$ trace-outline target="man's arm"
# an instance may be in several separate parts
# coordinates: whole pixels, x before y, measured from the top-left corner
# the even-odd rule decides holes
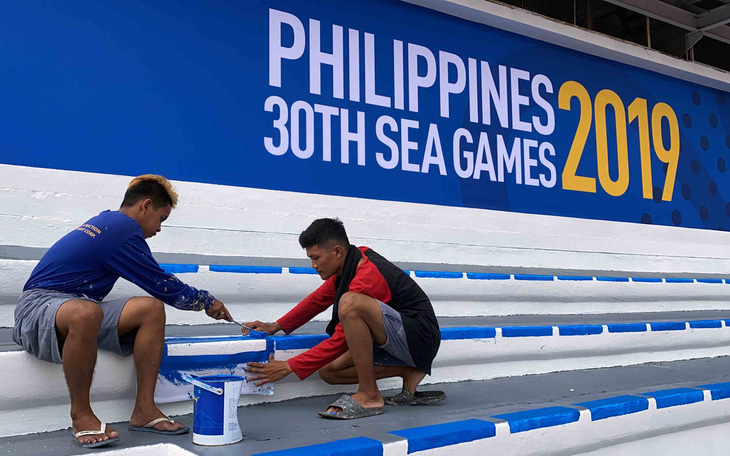
[[[231,320],[231,316],[223,304],[208,292],[204,290],[199,290],[182,282],[176,277],[163,271],[153,257],[146,243],[141,237],[134,236],[117,248],[107,261],[106,267],[123,278],[135,284],[154,297],[172,306],[182,310],[205,310],[211,318]]]

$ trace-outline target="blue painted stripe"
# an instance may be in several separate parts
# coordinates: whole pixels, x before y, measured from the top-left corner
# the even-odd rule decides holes
[[[158,265],[168,274],[187,273],[193,273],[198,272],[200,266],[193,264],[174,264],[162,263]]]
[[[468,279],[481,280],[508,280],[511,278],[511,274],[488,273],[467,273],[466,276]]]
[[[722,284],[724,280],[720,279],[696,279],[697,282],[701,283],[718,284]]]
[[[358,438],[345,439],[314,445],[300,447],[270,452],[258,453],[252,456],[351,456],[356,453],[359,456],[383,456],[383,446],[380,441],[364,437],[356,437]]]
[[[289,273],[294,274],[310,274],[314,275],[318,274],[317,272],[314,268],[308,267],[289,267]]]
[[[664,279],[660,278],[645,278],[633,277],[630,279],[634,282],[655,283],[662,283]]]
[[[698,329],[709,328],[722,328],[722,320],[704,320],[702,321],[689,321],[690,328]]]
[[[594,277],[584,276],[557,276],[558,281],[559,280],[572,281],[593,281]]]
[[[308,335],[296,335],[276,336],[270,337],[275,341],[277,350],[309,349],[330,337],[326,334],[310,334]]]
[[[682,330],[686,330],[686,322],[654,322],[649,324],[652,331],[665,331]]]
[[[492,416],[495,418],[505,420],[509,423],[510,433],[514,433],[523,432],[535,429],[555,426],[578,421],[580,415],[578,410],[565,407],[550,407],[538,409]]]
[[[642,393],[643,395],[653,397],[656,399],[658,409],[694,403],[703,401],[704,396],[703,391],[689,388],[677,388],[673,389],[656,391],[652,392]]]
[[[511,327],[502,327],[502,337],[527,337],[546,336],[550,336],[553,334],[553,330],[551,326],[515,326]]]
[[[665,279],[666,283],[694,283],[694,279],[688,278],[667,278]]]
[[[600,334],[604,331],[602,325],[565,325],[561,326],[558,326],[559,331],[559,335],[564,336],[570,336],[593,335]]]
[[[649,403],[647,398],[635,396],[624,395],[615,397],[579,403],[574,405],[585,407],[591,411],[591,420],[595,421],[612,417],[634,413],[648,409]]]
[[[536,281],[553,281],[555,276],[543,275],[520,274],[519,274],[515,274],[514,276],[515,280]]]
[[[496,338],[496,329],[489,327],[447,327],[445,328],[441,328],[441,340],[455,340],[468,339],[491,338]]]
[[[447,278],[451,279],[458,278],[463,278],[463,272],[437,271],[415,271],[416,277],[425,278]]]
[[[611,324],[607,325],[609,333],[616,333],[639,332],[647,332],[647,327],[645,323],[621,323],[619,324]]]
[[[241,334],[236,335],[216,337],[214,336],[204,337],[165,337],[165,345],[176,344],[183,344],[206,343],[210,342],[233,341],[239,341],[258,340],[260,339],[249,336],[245,336]],[[235,330],[241,331],[237,327],[231,327]]]
[[[721,383],[704,385],[698,386],[705,389],[710,390],[713,402],[715,400],[725,399],[730,397],[730,382]]]
[[[606,282],[629,282],[629,278],[627,277],[596,277],[597,281]]]
[[[215,272],[229,272],[233,273],[256,274],[282,274],[282,267],[257,266],[246,266],[224,265],[210,265],[210,271]]]
[[[494,423],[482,420],[474,419],[460,421],[393,431],[389,433],[391,434],[403,437],[408,440],[408,453],[411,453],[463,443],[495,436],[496,431]]]

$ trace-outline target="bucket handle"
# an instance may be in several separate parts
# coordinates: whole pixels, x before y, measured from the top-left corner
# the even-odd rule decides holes
[[[217,395],[222,395],[224,391],[220,388],[216,388],[197,379],[191,376],[186,374],[182,374],[181,378],[187,382],[199,387],[205,390],[213,393]]]

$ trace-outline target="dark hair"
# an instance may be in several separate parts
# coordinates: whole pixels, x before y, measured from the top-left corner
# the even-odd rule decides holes
[[[169,205],[174,208],[176,204],[177,196],[168,181],[160,176],[147,175],[134,178],[125,193],[121,207],[129,207],[134,205],[144,199],[151,199],[153,207],[158,208]]]
[[[314,246],[325,246],[325,244],[332,243],[347,248],[350,244],[342,221],[336,218],[324,218],[316,220],[305,230],[300,234],[299,241],[302,248],[306,248]]]

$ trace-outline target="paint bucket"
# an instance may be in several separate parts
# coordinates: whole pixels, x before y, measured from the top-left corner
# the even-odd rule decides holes
[[[214,375],[197,377],[187,375],[183,375],[184,380],[194,385],[194,410],[193,443],[200,445],[225,445],[240,442],[243,437],[238,421],[237,409],[242,385],[244,378],[240,376],[224,375]]]

